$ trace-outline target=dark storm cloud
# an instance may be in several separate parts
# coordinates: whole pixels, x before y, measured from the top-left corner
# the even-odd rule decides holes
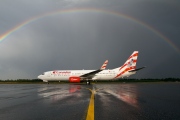
[[[100,67],[103,62],[107,59],[109,60],[108,68],[114,68],[122,65],[133,51],[136,50],[140,51],[137,65],[138,67],[147,66],[147,68],[141,71],[136,75],[131,77],[142,78],[180,77],[179,70],[180,65],[178,61],[180,60],[180,54],[174,49],[163,39],[149,29],[125,18],[103,13],[87,12],[82,13],[75,12],[77,13],[59,14],[45,17],[31,23],[23,27],[12,34],[0,43],[0,54],[1,58],[0,65],[0,73],[1,79],[33,78],[45,71],[57,69],[96,69]],[[177,15],[179,12],[178,5],[168,1],[163,1],[155,2],[157,1],[126,0],[115,0],[111,1],[93,0],[70,0],[58,1],[60,0],[52,1],[47,0],[45,1],[21,1],[19,0],[13,1],[4,0],[0,6],[1,19],[0,23],[3,27],[0,28],[0,33],[3,34],[8,30],[28,19],[38,15],[59,9],[68,9],[82,7],[101,8],[109,10],[113,10],[131,16],[148,24],[158,30],[166,36],[180,48],[179,42],[180,36],[177,31],[180,31],[179,22],[180,17]]]

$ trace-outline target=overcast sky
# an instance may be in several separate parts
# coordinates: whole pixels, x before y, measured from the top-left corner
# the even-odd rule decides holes
[[[131,78],[162,78],[171,77],[180,78],[180,4],[179,0],[99,0],[0,0],[0,37],[8,31],[28,20],[41,15],[46,14],[46,16],[32,21],[16,30],[0,41],[0,79],[21,79],[25,78],[32,79],[37,78],[38,75],[46,71],[55,70],[62,70],[91,69],[98,69],[107,58],[109,60],[108,69],[119,67],[123,64],[133,51],[139,51],[137,67],[147,66],[147,68],[140,71]],[[50,13],[54,11],[65,11],[79,8],[87,9],[85,11],[81,10],[72,12],[66,12],[59,14],[48,15],[47,13]],[[120,14],[118,15],[112,14],[113,12]],[[174,45],[168,43],[168,41],[174,44]]]

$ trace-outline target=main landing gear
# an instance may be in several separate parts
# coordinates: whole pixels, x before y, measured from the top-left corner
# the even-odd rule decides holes
[[[90,85],[90,81],[88,79],[86,82],[87,85]]]

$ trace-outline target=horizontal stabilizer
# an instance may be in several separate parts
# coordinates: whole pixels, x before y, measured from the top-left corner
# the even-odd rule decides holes
[[[135,72],[140,70],[146,68],[145,66],[134,70],[128,71],[131,72]]]

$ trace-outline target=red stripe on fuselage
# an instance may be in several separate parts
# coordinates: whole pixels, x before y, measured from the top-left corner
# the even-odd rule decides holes
[[[126,72],[131,70],[135,69],[136,66],[132,66],[130,67],[125,69],[125,70],[118,74],[117,75],[115,78],[117,78]]]
[[[127,64],[125,64],[121,67],[120,68],[119,70],[123,69]]]

